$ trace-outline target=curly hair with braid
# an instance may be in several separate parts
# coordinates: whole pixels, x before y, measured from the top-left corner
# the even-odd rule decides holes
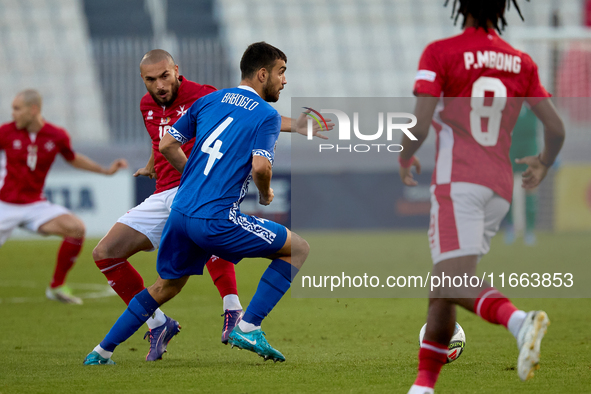
[[[504,16],[505,10],[510,8],[512,3],[523,21],[524,19],[516,0],[453,0],[452,14],[451,18],[454,19],[454,25],[456,24],[460,15],[463,16],[462,26],[465,26],[467,15],[471,15],[475,19],[477,28],[482,28],[486,30],[490,21],[499,33],[508,25]],[[446,0],[444,6],[448,6],[449,0]]]

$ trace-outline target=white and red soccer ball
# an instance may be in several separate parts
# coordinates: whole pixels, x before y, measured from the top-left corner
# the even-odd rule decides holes
[[[448,347],[447,359],[447,363],[454,361],[462,354],[466,345],[466,338],[465,333],[462,327],[456,322],[455,325],[454,332]],[[419,340],[419,344],[421,344],[423,340],[426,331],[427,323],[420,329]]]

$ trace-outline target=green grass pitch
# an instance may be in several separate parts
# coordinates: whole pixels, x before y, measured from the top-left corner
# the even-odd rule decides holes
[[[406,393],[415,378],[419,330],[425,321],[426,303],[425,299],[293,298],[288,293],[262,325],[269,342],[287,357],[285,364],[266,362],[252,353],[223,346],[220,341],[222,321],[221,300],[208,275],[192,278],[179,296],[163,307],[164,312],[180,321],[183,331],[169,344],[169,351],[161,362],[144,362],[149,342],[143,340],[144,327],[119,347],[113,357],[117,366],[83,367],[82,360],[103,337],[124,309],[124,303],[116,296],[104,297],[106,281],[91,260],[91,251],[97,240],[87,240],[82,253],[68,280],[77,294],[97,296],[85,299],[83,306],[65,305],[45,300],[44,291],[51,277],[59,240],[9,241],[0,250],[0,393],[131,393]],[[460,309],[457,319],[466,331],[467,347],[458,361],[444,367],[436,393],[591,393],[591,299],[516,299],[516,305],[524,309],[545,309],[552,322],[542,346],[541,368],[532,381],[520,382],[515,371],[517,351],[514,339],[501,327],[488,324]],[[341,259],[359,259],[357,250],[360,244],[379,253],[383,245],[405,239],[396,247],[399,255],[429,261],[425,233],[376,232],[372,233],[324,233],[304,234],[311,244],[310,264],[329,257],[331,246]],[[554,235],[540,234],[536,249],[518,245],[505,246],[499,236],[493,240],[492,252],[481,263],[494,268],[495,259],[554,259],[560,246],[561,258],[590,260],[589,234]],[[246,307],[267,264],[265,260],[245,260],[236,267],[241,301]],[[150,285],[155,279],[155,253],[141,253],[130,260]],[[315,254],[315,248],[324,250]]]

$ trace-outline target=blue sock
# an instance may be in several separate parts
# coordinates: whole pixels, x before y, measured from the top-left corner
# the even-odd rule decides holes
[[[159,305],[145,288],[143,291],[137,294],[130,302],[127,308],[119,318],[101,343],[99,344],[104,350],[112,352],[118,345],[126,340],[138,330],[149,318],[159,306]]]
[[[246,322],[260,327],[262,321],[280,300],[290,287],[292,280],[299,271],[299,270],[290,264],[280,259],[274,259],[262,276],[256,291],[242,319]]]

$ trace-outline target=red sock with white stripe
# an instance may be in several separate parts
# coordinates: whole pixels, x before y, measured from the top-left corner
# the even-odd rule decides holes
[[[476,299],[474,306],[474,312],[488,322],[495,324],[500,324],[507,328],[516,338],[520,327],[526,316],[526,312],[520,310],[515,307],[508,298],[507,298],[494,287],[490,287],[482,291]]]
[[[109,284],[125,303],[128,304],[135,295],[144,290],[144,282],[142,277],[126,259],[122,258],[109,258],[106,259],[95,261],[97,266],[107,279]]]
[[[82,248],[84,238],[79,238],[65,237],[61,245],[58,253],[56,266],[50,286],[52,289],[63,285],[68,272],[73,266]]]
[[[110,258],[96,261],[95,262],[97,266],[106,277],[109,284],[127,305],[133,298],[137,294],[145,289],[143,278],[127,260],[123,258]],[[166,317],[162,311],[158,308],[154,313],[154,315],[145,322],[151,330],[160,326],[166,322]]]
[[[435,342],[424,340],[419,351],[419,358],[418,375],[412,387],[418,386],[433,389],[436,383],[442,367],[447,361],[448,346],[440,344]]]

